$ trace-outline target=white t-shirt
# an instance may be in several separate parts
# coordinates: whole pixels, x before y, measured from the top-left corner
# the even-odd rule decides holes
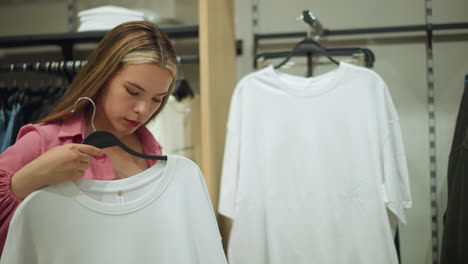
[[[152,167],[132,177],[114,181],[102,181],[83,179],[63,184],[46,187],[33,193],[26,198],[17,209],[11,222],[5,247],[0,262],[2,264],[48,264],[157,263],[208,263],[217,264],[226,262],[216,221],[203,177],[197,165],[186,158],[175,156],[168,156],[168,161],[160,161]]]
[[[338,264],[347,263],[372,264],[398,264],[395,247],[387,213],[387,208],[397,216],[401,222],[405,222],[404,208],[411,208],[411,199],[405,154],[397,113],[386,85],[382,79],[372,70],[341,62],[339,68],[316,77],[304,78],[275,71],[272,66],[248,75],[239,82],[233,94],[227,128],[227,135],[222,172],[219,212],[233,220],[228,252],[229,264],[267,264],[302,263]]]
[[[154,119],[146,125],[149,130],[163,147],[163,153],[184,156],[184,157],[193,158],[193,147],[191,138],[192,134],[191,127],[192,129],[192,118],[191,109],[192,99],[187,98],[179,102],[171,95],[164,110]]]

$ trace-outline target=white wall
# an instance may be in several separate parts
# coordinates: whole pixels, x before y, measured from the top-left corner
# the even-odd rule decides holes
[[[43,3],[37,2],[12,5],[2,5],[0,2],[0,36],[6,36],[28,34],[41,34],[67,32],[68,30],[67,13],[67,5],[65,0],[61,2],[47,2]]]

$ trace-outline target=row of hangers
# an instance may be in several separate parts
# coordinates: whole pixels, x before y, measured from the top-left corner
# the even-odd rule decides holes
[[[42,62],[22,63],[12,63],[0,64],[0,72],[35,72],[58,73],[76,73],[88,62],[85,60],[75,60],[71,61],[46,61]],[[186,63],[198,63],[199,59],[198,56],[186,55],[177,56],[177,60],[179,64]]]
[[[42,62],[24,63],[20,63],[0,64],[0,72],[35,72],[58,73],[75,73],[79,71],[88,61],[81,61],[77,60],[75,61],[48,61]]]

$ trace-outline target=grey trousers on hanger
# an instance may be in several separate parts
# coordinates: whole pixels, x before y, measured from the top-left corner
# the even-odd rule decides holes
[[[451,151],[449,158],[448,173],[448,203],[444,218],[444,230],[440,262],[442,264],[464,264],[468,263],[468,74],[465,79],[465,87],[464,92],[459,110]]]

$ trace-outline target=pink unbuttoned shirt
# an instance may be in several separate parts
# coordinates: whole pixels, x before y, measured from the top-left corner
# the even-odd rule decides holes
[[[56,146],[71,143],[81,143],[85,135],[85,119],[80,115],[66,119],[62,122],[46,124],[29,124],[22,127],[18,134],[16,143],[3,152],[0,156],[0,256],[3,249],[7,234],[10,221],[16,209],[21,201],[14,196],[11,191],[11,176],[24,166],[39,156],[43,153]],[[98,158],[92,158],[83,178],[101,180],[115,180],[115,174],[110,159],[106,154]],[[144,154],[157,155],[162,155],[162,149],[160,145],[149,131],[142,125],[136,132],[140,139]],[[154,160],[147,160],[148,167],[152,166],[157,162]]]

